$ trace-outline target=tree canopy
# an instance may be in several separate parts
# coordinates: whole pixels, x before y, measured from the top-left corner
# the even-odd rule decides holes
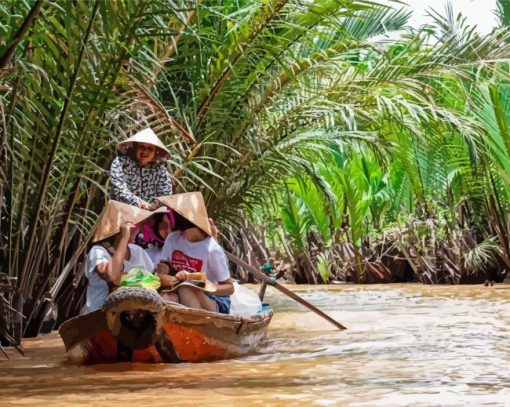
[[[383,252],[397,251],[408,261],[419,281],[459,281],[461,274],[489,266],[496,256],[504,267],[510,267],[510,243],[508,239],[510,144],[508,140],[509,106],[508,59],[510,52],[507,7],[500,1],[500,26],[484,37],[448,7],[444,13],[430,11],[434,23],[424,27],[408,27],[410,12],[397,2],[385,6],[369,0],[214,0],[205,2],[181,0],[126,0],[96,1],[7,0],[0,4],[0,248],[1,271],[15,278],[22,311],[30,320],[44,311],[42,297],[72,305],[62,318],[76,312],[81,301],[71,280],[81,278],[78,265],[95,222],[106,200],[107,174],[118,141],[150,125],[173,152],[169,164],[177,191],[203,190],[209,210],[228,239],[241,238],[244,252],[257,241],[259,256],[268,256],[268,246],[283,248],[303,275],[302,282],[329,281],[351,271],[362,281],[365,275],[384,276]]]

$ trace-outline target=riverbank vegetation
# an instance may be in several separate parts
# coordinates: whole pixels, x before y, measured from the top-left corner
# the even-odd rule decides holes
[[[81,266],[92,228],[106,200],[107,174],[118,141],[149,124],[171,149],[176,192],[202,189],[210,212],[222,230],[225,246],[256,265],[275,252],[288,266],[287,278],[302,284],[348,280],[360,282],[420,281],[427,283],[455,283],[502,279],[510,266],[509,214],[510,204],[510,106],[508,9],[499,7],[500,26],[482,37],[449,7],[434,14],[431,26],[408,27],[410,12],[396,3],[387,7],[368,0],[279,0],[243,1],[129,0],[60,2],[47,0],[6,0],[0,6],[0,223],[0,261],[4,287],[13,286],[2,300],[1,310],[13,309],[8,324],[28,335],[38,333],[47,314],[58,306],[58,322],[77,314],[82,303],[85,284]],[[248,278],[238,269],[237,277]]]

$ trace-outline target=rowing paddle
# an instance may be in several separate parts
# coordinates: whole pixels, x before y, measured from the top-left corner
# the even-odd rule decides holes
[[[239,258],[230,253],[225,252],[228,258],[239,266],[247,270],[256,276],[263,281],[273,286],[286,295],[291,298],[303,305],[320,316],[324,318],[341,330],[347,329],[347,328],[323,312],[319,309],[279,283],[276,282],[262,272],[247,263]]]

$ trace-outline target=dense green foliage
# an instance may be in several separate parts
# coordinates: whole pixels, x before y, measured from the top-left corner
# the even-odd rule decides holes
[[[493,257],[510,267],[507,213],[510,207],[508,122],[510,118],[508,77],[509,37],[504,6],[500,9],[502,24],[489,35],[481,36],[448,8],[445,18],[435,13],[433,26],[412,29],[407,27],[409,12],[364,0],[272,0],[214,1],[163,0],[59,1],[7,0],[0,4],[0,92],[1,170],[0,257],[1,271],[17,278],[17,306],[31,320],[47,310],[43,297],[66,305],[61,319],[78,311],[81,293],[71,283],[82,284],[79,263],[95,220],[106,200],[107,174],[117,141],[150,124],[172,150],[171,168],[177,191],[202,189],[212,216],[217,220],[227,240],[236,240],[249,260],[259,261],[268,254],[267,244],[295,263],[295,280],[313,282],[352,275],[359,280],[384,277],[392,272],[382,263],[383,253],[405,258],[420,281],[458,281],[463,273],[490,266]],[[439,278],[439,268],[450,277]]]
[[[334,126],[314,126],[314,133],[333,134],[335,146],[328,145],[328,152],[305,154],[306,162],[277,192],[278,210],[269,215],[283,222],[285,233],[269,227],[268,235],[288,236],[292,247],[292,257],[297,264],[296,281],[315,282],[318,274],[323,280],[351,278],[363,281],[393,281],[454,282],[489,278],[501,279],[510,265],[507,216],[509,209],[508,180],[508,65],[502,61],[495,64],[489,53],[496,52],[503,58],[508,50],[497,41],[507,40],[506,28],[483,39],[448,7],[445,18],[433,12],[434,25],[394,41],[372,41],[370,50],[349,61],[357,70],[354,81],[362,81],[364,92],[351,94],[352,98],[362,97],[362,101],[354,104],[351,115],[336,120]],[[405,277],[402,268],[398,258],[403,258],[413,273]],[[370,81],[377,86],[375,96],[365,84]],[[391,80],[383,74],[391,70]]]

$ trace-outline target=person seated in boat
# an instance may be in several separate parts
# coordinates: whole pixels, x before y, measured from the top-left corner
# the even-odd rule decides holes
[[[174,218],[173,232],[168,235],[162,250],[164,260],[156,266],[156,272],[165,284],[165,275],[174,274],[181,281],[191,280],[194,273],[205,273],[208,280],[216,286],[214,294],[200,290],[192,286],[179,286],[172,292],[162,292],[162,297],[167,300],[177,302],[192,308],[198,308],[226,314],[230,314],[230,297],[234,292],[234,286],[228,270],[227,259],[222,248],[213,237],[213,228],[208,217],[201,192],[191,192],[159,198],[162,203],[173,210]]]
[[[134,237],[138,231],[138,224],[151,217],[154,213],[121,202],[109,201],[99,220],[98,226],[93,239],[94,244],[87,255],[85,269],[85,275],[88,280],[88,285],[86,293],[86,303],[81,313],[90,312],[101,308],[109,294],[115,287],[119,286],[122,274],[134,268],[142,268],[153,273],[154,265],[147,253],[140,247],[132,243]],[[165,208],[160,208],[157,213],[163,212]]]
[[[151,128],[147,128],[118,144],[119,155],[112,163],[110,173],[110,199],[136,206],[143,209],[152,210],[158,208],[155,197],[172,195],[172,183],[170,174],[161,161],[170,159],[170,153]]]
[[[136,237],[135,243],[145,249],[146,252],[149,256],[154,264],[157,265],[161,259],[163,246],[166,238],[172,231],[172,223],[171,219],[172,215],[170,211],[165,213],[158,213],[152,217],[152,224],[148,224],[144,225],[143,232],[138,234]]]

